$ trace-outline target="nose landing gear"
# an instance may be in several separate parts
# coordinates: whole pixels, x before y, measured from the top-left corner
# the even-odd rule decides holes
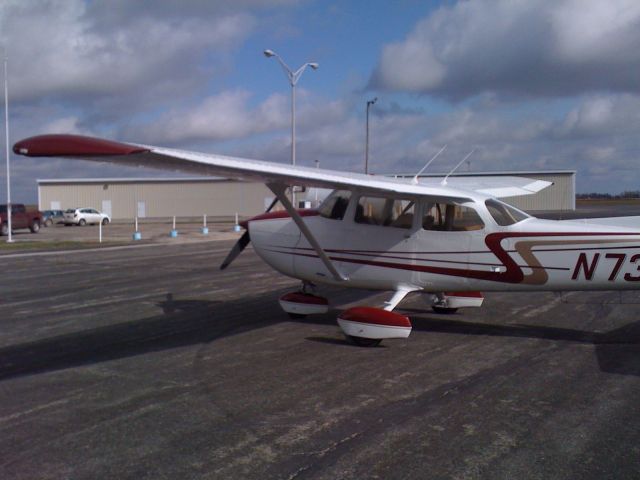
[[[293,319],[299,319],[304,318],[308,315],[328,313],[329,303],[326,298],[307,292],[307,285],[303,284],[301,291],[291,292],[284,295],[279,299],[279,303],[282,309]]]

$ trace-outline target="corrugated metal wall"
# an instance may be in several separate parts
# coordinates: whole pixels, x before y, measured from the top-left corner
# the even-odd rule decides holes
[[[575,171],[555,171],[533,172],[503,172],[456,174],[455,176],[467,177],[498,176],[516,176],[529,178],[535,180],[553,181],[553,185],[546,188],[536,194],[518,196],[503,198],[501,200],[525,211],[554,211],[575,210]],[[427,177],[439,176],[438,173],[424,176]]]
[[[113,219],[133,218],[139,203],[143,203],[144,217],[199,216],[206,214],[210,216],[230,216],[236,212],[242,216],[251,216],[264,211],[265,200],[274,198],[273,193],[262,183],[248,183],[223,180],[154,182],[142,180],[138,182],[121,182],[111,181],[90,182],[84,181],[73,182],[39,181],[39,206],[41,210],[54,208],[56,201],[61,209],[76,207],[89,207],[105,211],[105,201],[111,202],[111,215]]]
[[[531,179],[550,181],[554,184],[546,188],[536,194],[503,198],[502,200],[521,209],[526,211],[571,210],[575,210],[575,173],[546,173],[542,174],[528,173],[524,176]]]
[[[242,216],[252,216],[263,211],[274,194],[261,183],[249,183],[227,180],[198,178],[161,180],[153,179],[101,179],[79,180],[39,180],[39,206],[41,210],[58,208],[87,207],[106,210],[105,201],[111,203],[111,215],[113,219],[133,218],[137,210],[140,217],[200,216],[204,214],[211,216],[230,216],[237,212]],[[575,172],[560,172],[510,172],[503,175],[520,175],[528,178],[552,181],[553,185],[534,195],[511,197],[502,200],[526,211],[559,210],[575,210]],[[143,208],[139,210],[140,202]]]

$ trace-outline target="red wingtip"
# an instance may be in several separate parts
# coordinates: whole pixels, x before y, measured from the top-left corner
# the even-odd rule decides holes
[[[14,144],[13,149],[14,153],[31,157],[36,157],[105,156],[123,155],[148,152],[149,150],[138,146],[96,138],[76,135],[54,134],[36,136],[24,139]]]

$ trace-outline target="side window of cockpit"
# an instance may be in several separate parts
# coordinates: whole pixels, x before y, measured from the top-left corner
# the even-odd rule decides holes
[[[415,206],[413,201],[402,199],[392,199],[381,197],[367,196],[363,196],[358,199],[354,220],[356,223],[410,229],[412,225]]]
[[[356,206],[356,210],[354,220],[356,223],[373,225],[383,225],[385,220],[388,200],[382,197],[364,196],[360,197]]]
[[[478,214],[473,208],[449,203],[437,203],[431,202],[426,205],[423,217],[422,224],[423,229],[427,230],[444,231],[469,231],[484,229],[484,223]]]
[[[327,197],[319,208],[319,212],[320,216],[331,219],[342,220],[347,209],[351,193],[350,191],[342,190],[336,190]]]
[[[412,227],[415,210],[415,202],[407,200],[394,199],[391,210],[391,217],[388,225],[397,228],[409,229]]]

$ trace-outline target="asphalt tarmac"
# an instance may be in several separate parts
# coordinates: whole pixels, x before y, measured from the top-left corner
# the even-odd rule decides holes
[[[276,304],[279,296],[298,287],[296,281],[274,273],[249,249],[224,273],[217,269],[233,242],[228,240],[170,244],[151,244],[130,248],[0,258],[3,274],[0,283],[0,479],[548,479],[640,479],[640,292],[487,294],[484,307],[441,316],[427,309],[419,295],[407,299],[400,308],[411,317],[415,330],[408,340],[387,340],[378,348],[359,348],[346,342],[334,320],[338,310],[349,305],[382,303],[387,294],[322,288],[334,307],[330,314],[291,322]]]

